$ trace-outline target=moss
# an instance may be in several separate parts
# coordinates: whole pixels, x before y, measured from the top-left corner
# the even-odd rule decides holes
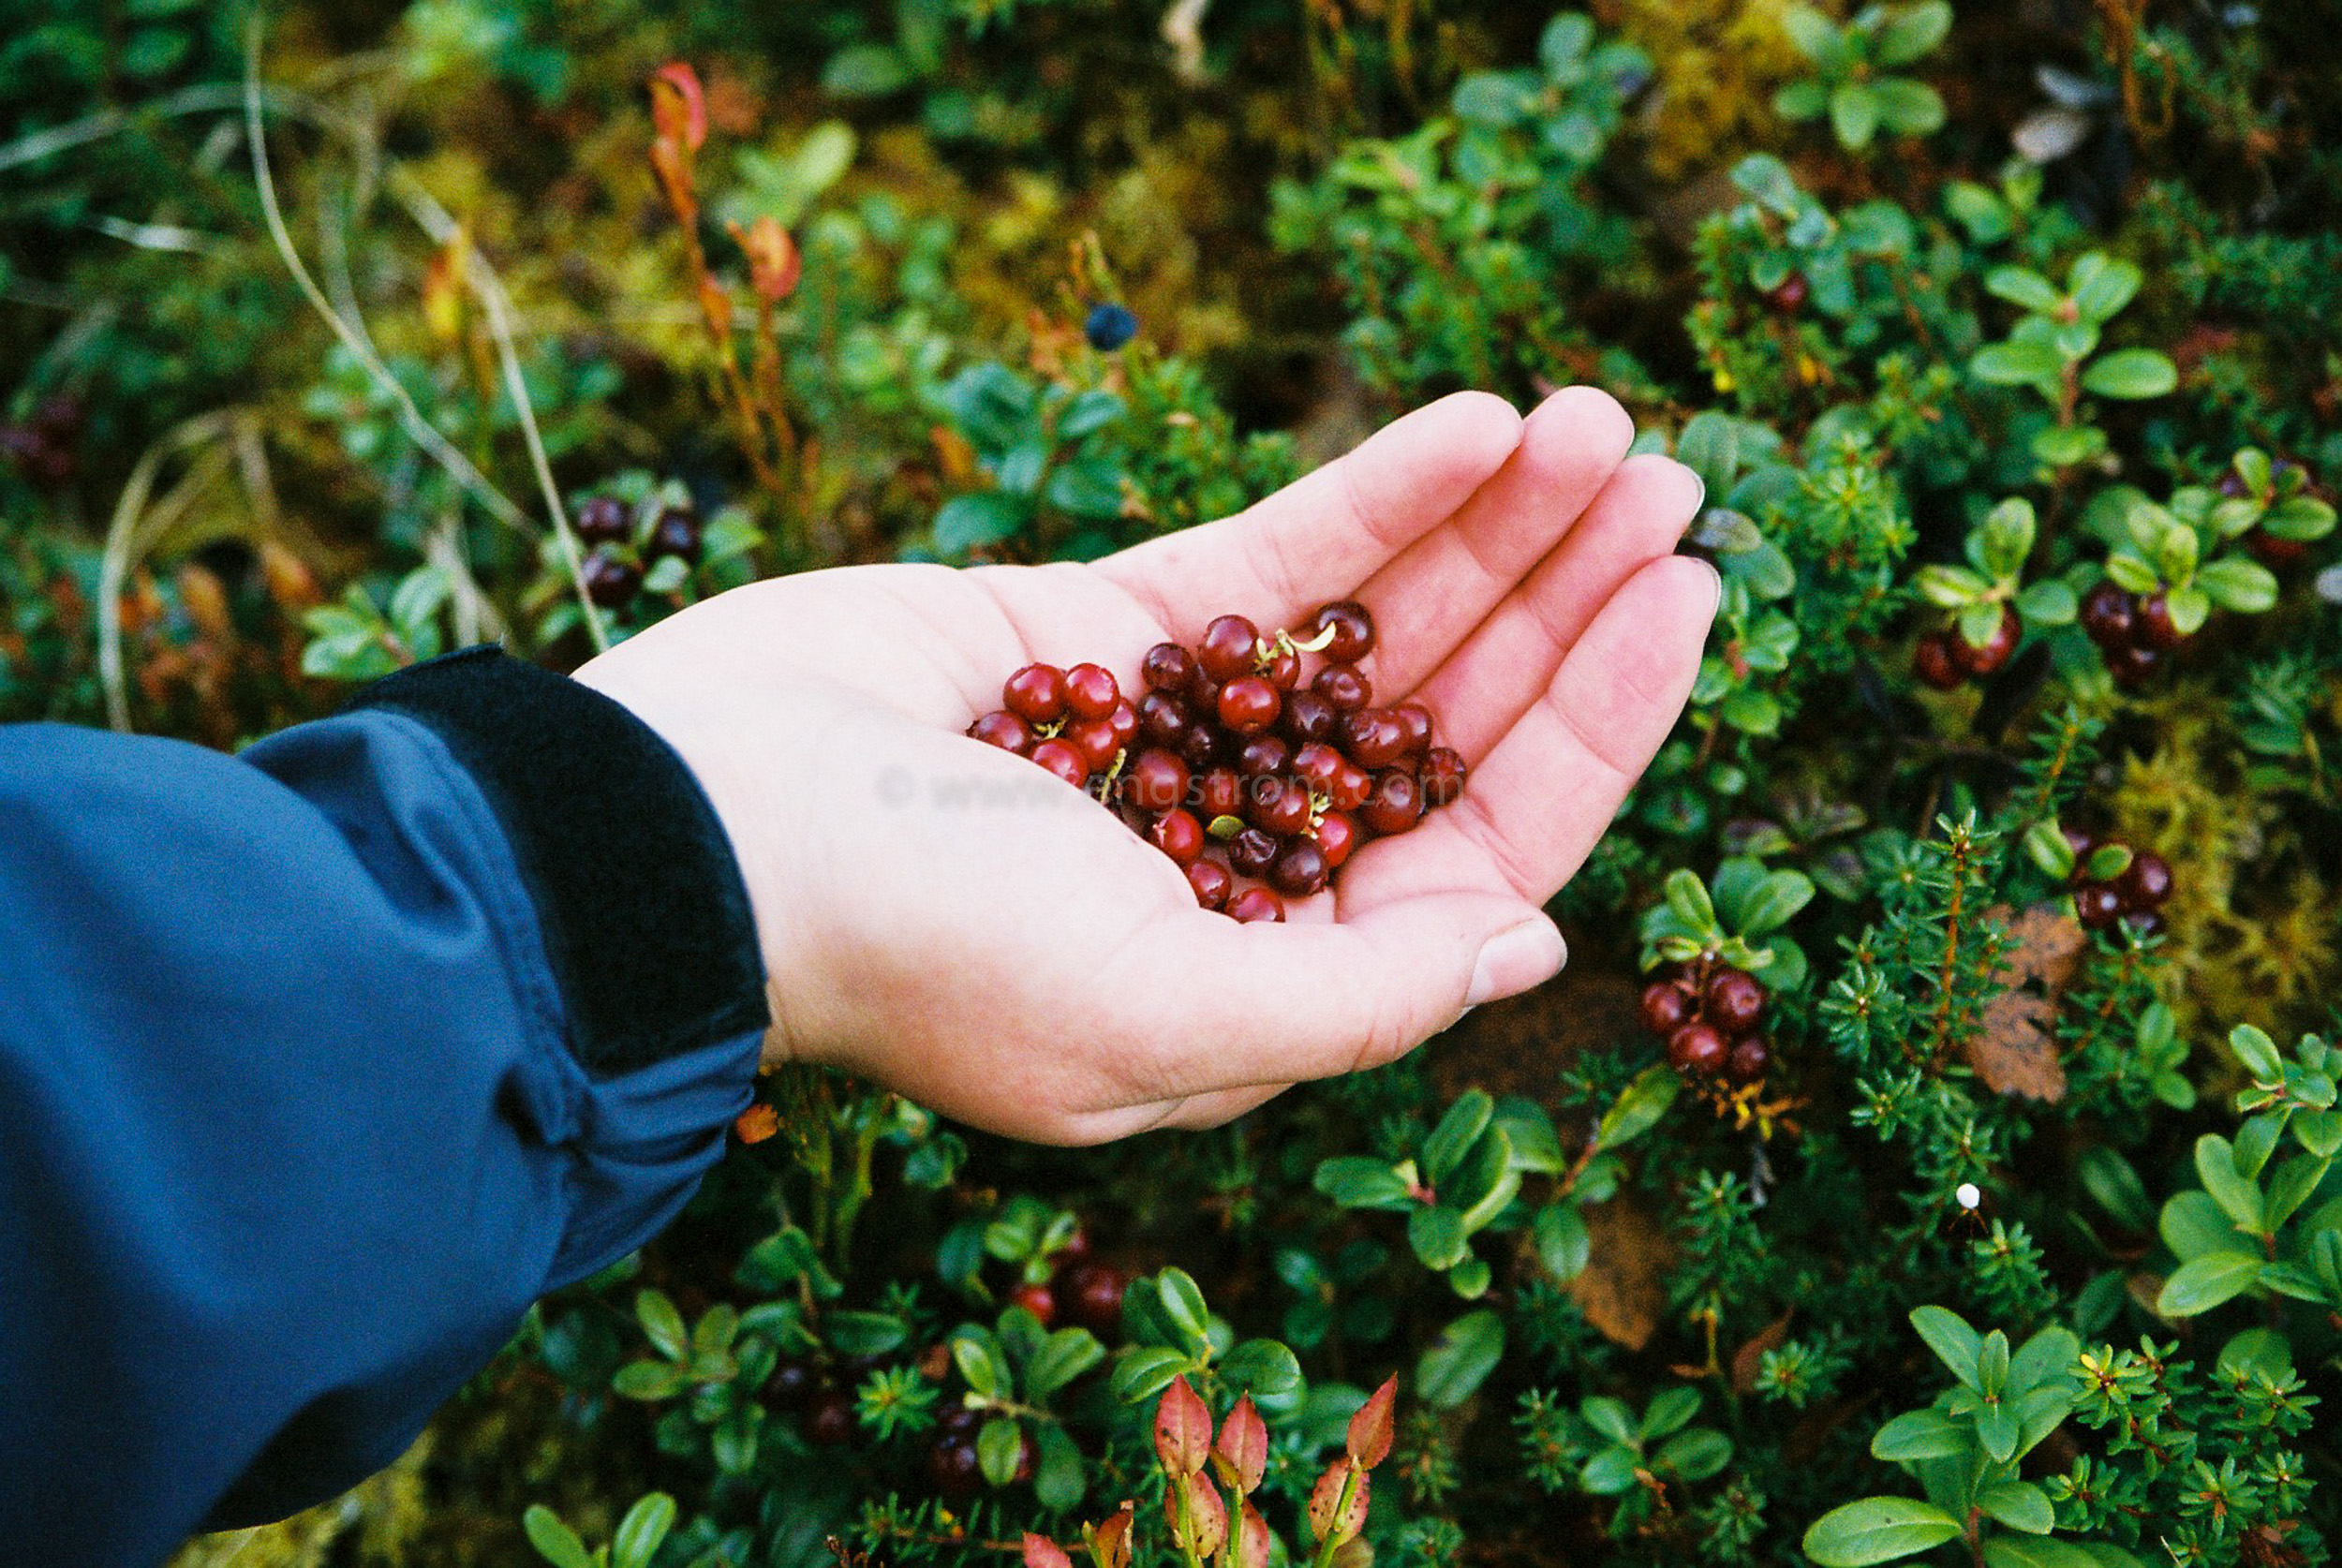
[[[1790,0],[1623,0],[1616,24],[1652,58],[1654,79],[1645,120],[1650,170],[1663,180],[1682,179],[1705,168],[1723,168],[1761,142],[1777,141],[1777,121],[1769,105],[1774,89],[1800,74],[1803,60],[1789,43],[1780,20],[1791,7]]]
[[[409,1562],[408,1547],[423,1531],[430,1516],[423,1475],[435,1442],[428,1431],[393,1465],[341,1496],[274,1524],[195,1537],[170,1560],[169,1568],[316,1568],[330,1561],[362,1568]]]

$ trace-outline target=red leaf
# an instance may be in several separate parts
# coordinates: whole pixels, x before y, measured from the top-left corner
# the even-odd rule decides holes
[[[735,222],[729,225],[730,232],[749,260],[751,284],[756,294],[767,303],[777,304],[794,291],[802,274],[802,257],[788,231],[771,214],[761,215],[746,231]]]
[[[650,81],[654,124],[660,138],[676,142],[688,153],[696,153],[705,142],[708,124],[704,95],[695,70],[687,63],[671,62],[657,69]]]
[[[1397,1380],[1395,1376],[1385,1382],[1353,1417],[1347,1428],[1346,1450],[1349,1457],[1364,1468],[1371,1469],[1379,1464],[1388,1454],[1394,1436],[1394,1413]]]
[[[1356,1538],[1362,1531],[1369,1508],[1370,1478],[1365,1470],[1343,1458],[1329,1466],[1313,1488],[1307,1514],[1313,1537],[1322,1543],[1331,1538],[1337,1545]],[[1345,1486],[1355,1478],[1348,1508],[1343,1509],[1341,1501]]]
[[[1215,1452],[1215,1471],[1242,1497],[1259,1488],[1265,1471],[1267,1454],[1267,1436],[1264,1421],[1248,1395],[1241,1397],[1222,1426]]]
[[[1208,1457],[1212,1441],[1211,1423],[1208,1409],[1182,1375],[1165,1390],[1155,1416],[1155,1447],[1164,1470],[1175,1476],[1193,1475],[1202,1469]]]
[[[1088,1547],[1097,1568],[1127,1568],[1131,1559],[1128,1538],[1134,1519],[1134,1506],[1126,1501],[1117,1513],[1102,1523],[1084,1531]]]
[[[1060,1546],[1046,1537],[1028,1531],[1023,1536],[1023,1559],[1026,1568],[1073,1568],[1070,1557]]]
[[[1174,1478],[1165,1493],[1165,1515],[1176,1544],[1192,1550],[1194,1556],[1208,1558],[1217,1553],[1228,1536],[1228,1517],[1225,1505],[1217,1488],[1208,1477],[1197,1473]]]
[[[1228,1568],[1267,1568],[1271,1546],[1268,1525],[1257,1507],[1247,1501],[1243,1505],[1230,1554]]]

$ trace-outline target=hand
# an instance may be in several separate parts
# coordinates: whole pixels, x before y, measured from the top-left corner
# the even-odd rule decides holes
[[[775,1020],[766,1056],[837,1064],[976,1126],[1037,1141],[1080,1143],[1227,1120],[1294,1084],[1393,1060],[1476,1004],[1531,988],[1561,968],[1564,943],[1541,908],[1580,865],[1687,700],[1719,589],[1710,567],[1671,554],[1702,493],[1690,471],[1660,456],[1627,456],[1630,419],[1608,395],[1571,388],[1523,419],[1497,397],[1463,392],[1419,410],[1237,518],[1157,540],[1095,563],[953,570],[914,564],[837,569],[755,584],[692,608],[611,649],[577,676],[636,711],[692,766],[732,836],[756,913]],[[1134,694],[1140,655],[1166,637],[1193,643],[1211,616],[1240,612],[1268,632],[1342,597],[1367,603],[1380,633],[1367,666],[1379,703],[1419,696],[1473,767],[1465,793],[1404,836],[1370,843],[1285,924],[1243,925],[1198,908],[1179,869],[1078,791],[961,732],[1023,663],[1104,662]]]

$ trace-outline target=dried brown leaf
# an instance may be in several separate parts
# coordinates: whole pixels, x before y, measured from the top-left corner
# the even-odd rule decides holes
[[[1737,1393],[1744,1395],[1753,1392],[1763,1356],[1785,1343],[1793,1313],[1785,1313],[1740,1347],[1733,1354],[1730,1370],[1731,1383]]]
[[[1963,1056],[1993,1091],[2054,1103],[2066,1095],[2067,1080],[2053,1031],[2059,998],[2072,978],[2087,939],[2079,924],[2054,902],[2034,905],[2011,918],[2004,906],[1986,912],[2007,918],[2005,944],[1995,980],[2006,988],[1982,1009],[1977,1030],[1963,1042]]]
[[[1674,1250],[1660,1222],[1631,1200],[1620,1199],[1582,1209],[1591,1237],[1588,1265],[1567,1284],[1567,1291],[1592,1324],[1608,1339],[1630,1350],[1640,1350],[1650,1341],[1666,1306],[1665,1277],[1674,1259]]]

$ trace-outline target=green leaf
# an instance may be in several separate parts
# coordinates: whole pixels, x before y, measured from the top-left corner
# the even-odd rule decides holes
[[[2053,1536],[1989,1535],[1984,1544],[1985,1568],[2140,1568],[2135,1560],[2118,1552],[2113,1559],[2102,1560],[2093,1555],[2097,1544],[2071,1544]]]
[[[1811,1526],[1801,1544],[1807,1556],[1825,1568],[1860,1568],[1915,1555],[1961,1535],[1960,1522],[1942,1509],[1919,1500],[1895,1497],[1869,1497],[1831,1511]]]
[[[2239,1171],[2234,1146],[2219,1135],[2208,1133],[2199,1138],[2194,1149],[2196,1172],[2203,1187],[2238,1228],[2256,1233],[2262,1231],[2263,1203],[2258,1184]]]
[[[1037,1501],[1045,1508],[1061,1512],[1070,1510],[1080,1502],[1087,1486],[1087,1468],[1079,1447],[1060,1425],[1047,1424],[1041,1426],[1037,1442],[1039,1454],[1032,1484]]]
[[[1430,1183],[1435,1187],[1453,1174],[1488,1127],[1494,1113],[1494,1101],[1484,1091],[1475,1087],[1457,1099],[1424,1143],[1421,1155],[1423,1169]]]
[[[1274,1398],[1292,1393],[1303,1385],[1303,1372],[1293,1351],[1282,1342],[1263,1338],[1246,1340],[1236,1346],[1220,1363],[1219,1373],[1223,1383],[1232,1389],[1251,1393],[1257,1398]]]
[[[1583,1490],[1597,1496],[1613,1496],[1626,1491],[1637,1484],[1638,1456],[1630,1447],[1613,1445],[1598,1451],[1581,1468],[1579,1479]]]
[[[1444,1206],[1418,1206],[1409,1217],[1407,1230],[1409,1244],[1418,1260],[1428,1268],[1444,1271],[1460,1262],[1469,1250],[1469,1240],[1460,1213]]]
[[[2127,400],[2152,398],[2168,393],[2177,385],[2177,371],[2172,362],[2159,351],[2142,348],[2112,351],[2092,362],[2083,371],[2081,383],[2085,390],[2099,396]]]
[[[2039,461],[2053,468],[2070,466],[2090,461],[2106,450],[2107,438],[2103,429],[2088,424],[2045,426],[2036,432],[2029,444],[2029,449]]]
[[[2187,1261],[2168,1279],[2157,1300],[2157,1310],[2169,1317],[2192,1316],[2206,1312],[2249,1289],[2257,1282],[2262,1260],[2240,1251],[2214,1251]]]
[[[848,1356],[882,1355],[900,1347],[909,1338],[910,1324],[898,1314],[867,1310],[841,1309],[830,1313],[822,1320],[823,1338],[832,1348]]]
[[[683,1368],[674,1363],[644,1359],[630,1362],[619,1368],[612,1379],[613,1391],[623,1398],[644,1401],[653,1401],[672,1397],[682,1389],[689,1376]]]
[[[1738,459],[1738,436],[1736,424],[1730,418],[1709,410],[1694,415],[1685,424],[1676,443],[1675,459],[1694,470],[1712,496],[1723,497],[1728,490]]]
[[[1018,1424],[1014,1418],[996,1416],[986,1421],[979,1430],[976,1447],[981,1471],[986,1481],[996,1487],[1009,1486],[1014,1482],[1021,1455],[1024,1438]]]
[[[1202,1354],[1208,1347],[1209,1315],[1200,1289],[1190,1275],[1178,1267],[1165,1267],[1157,1278],[1156,1287],[1162,1309],[1168,1323],[1183,1337],[1192,1354]]]
[[[1944,125],[1947,111],[1940,95],[1929,84],[1904,77],[1883,77],[1873,80],[1868,85],[1876,109],[1877,123],[1886,130],[1896,135],[1922,137],[1933,134]]]
[[[1986,1404],[1976,1415],[1976,1427],[1979,1438],[1987,1455],[1996,1462],[2008,1463],[2014,1457],[2023,1437],[2023,1419],[2011,1403],[2004,1399],[1998,1402]]]
[[[1829,18],[1810,7],[1800,5],[1790,7],[1781,18],[1782,28],[1797,51],[1810,60],[1819,62],[1835,57],[1842,48],[1840,30]]]
[[[1076,394],[1058,417],[1056,429],[1060,439],[1070,444],[1119,421],[1127,410],[1123,399],[1116,393],[1101,389],[1091,389]]]
[[[1102,1344],[1089,1329],[1071,1326],[1054,1331],[1025,1368],[1025,1388],[1028,1400],[1043,1404],[1053,1395],[1102,1362],[1106,1354]]]
[[[1973,1445],[1966,1430],[1934,1409],[1908,1412],[1885,1423],[1873,1437],[1870,1452],[1879,1459],[1906,1464],[1921,1460],[1949,1457],[1968,1453]]]
[[[1700,1481],[1719,1473],[1729,1461],[1734,1448],[1729,1439],[1712,1428],[1697,1427],[1679,1434],[1662,1446],[1654,1457],[1654,1465],[1686,1482]]]
[[[1393,1211],[1416,1207],[1407,1181],[1389,1163],[1367,1157],[1345,1156],[1329,1159],[1320,1164],[1312,1180],[1315,1190],[1342,1207]]]
[[[2069,880],[2075,868],[2075,860],[2070,844],[2055,820],[2034,822],[2023,835],[2022,844],[2028,857],[2047,875],[2059,881]]]
[[[2046,627],[2068,625],[2076,619],[2079,607],[2078,596],[2069,584],[2058,579],[2043,579],[2028,585],[2016,596],[2015,606],[2028,626]]]
[[[681,1361],[689,1356],[689,1336],[681,1315],[664,1294],[655,1289],[645,1289],[638,1293],[635,1304],[637,1317],[652,1344],[661,1354],[672,1360]]]
[[[2192,584],[2186,586],[2171,589],[2167,597],[2167,611],[2174,628],[2184,634],[2190,635],[2201,629],[2208,618],[2212,606],[2210,597],[2200,587]]]
[[[539,1554],[556,1568],[595,1568],[592,1558],[573,1530],[548,1508],[541,1504],[532,1504],[524,1512],[523,1522],[525,1533]]]
[[[1508,1096],[1497,1102],[1493,1124],[1504,1132],[1511,1151],[1511,1163],[1516,1170],[1559,1176],[1569,1164],[1549,1115],[1534,1102],[1519,1096]]]
[[[1881,66],[1897,67],[1910,64],[1934,49],[1946,36],[1952,22],[1952,7],[1945,0],[1928,0],[1924,3],[1891,10],[1875,34],[1872,47],[1872,57]]]
[[[1110,1381],[1118,1397],[1131,1404],[1152,1398],[1194,1364],[1191,1356],[1165,1347],[1140,1347],[1126,1354],[1117,1366]]]
[[[612,1538],[611,1568],[647,1568],[673,1527],[677,1510],[675,1500],[667,1493],[656,1492],[644,1496],[629,1509]]]
[[[1979,1386],[1978,1366],[1983,1344],[1983,1337],[1957,1314],[1940,1306],[1925,1305],[1912,1310],[1909,1317],[1914,1328],[1937,1357],[1964,1384],[1973,1389]]]
[[[1580,1417],[1598,1433],[1612,1442],[1632,1449],[1638,1443],[1638,1427],[1630,1407],[1618,1398],[1596,1396],[1582,1399],[1578,1407]]]
[[[949,1342],[955,1363],[973,1392],[988,1399],[1009,1398],[1015,1394],[1011,1370],[1000,1344],[989,1331],[969,1324],[955,1331]]]
[[[1805,79],[1787,83],[1777,90],[1771,100],[1774,111],[1786,119],[1794,122],[1802,122],[1818,117],[1826,111],[1829,101],[1829,89],[1826,83],[1815,79]]]
[[[1629,1143],[1657,1123],[1683,1087],[1681,1075],[1665,1063],[1657,1063],[1638,1073],[1601,1118],[1595,1132],[1595,1141],[1604,1150],[1613,1150]]]
[[[907,63],[896,50],[882,45],[866,43],[845,47],[827,60],[821,77],[822,90],[836,96],[872,97],[889,95],[909,84],[913,76]]]
[[[2157,1232],[2167,1246],[2183,1261],[2212,1251],[2241,1250],[2246,1240],[2215,1199],[2200,1189],[2179,1192],[2166,1203],[2157,1220]]]
[[[2228,1039],[2230,1049],[2258,1082],[2275,1083],[2282,1077],[2284,1061],[2275,1043],[2264,1031],[2251,1025],[2239,1025],[2232,1029]]]
[[[995,490],[958,496],[948,501],[937,511],[933,526],[934,548],[945,556],[956,556],[1011,539],[1025,527],[1032,515],[1029,499]]]
[[[1461,1300],[1476,1300],[1486,1294],[1494,1278],[1492,1268],[1486,1260],[1475,1257],[1468,1257],[1447,1271],[1446,1278],[1450,1290]]]
[[[1495,1310],[1481,1308],[1446,1325],[1419,1357],[1416,1372],[1416,1391],[1433,1409],[1451,1409],[1472,1397],[1502,1358],[1505,1339],[1504,1320]]]
[[[2211,600],[2227,609],[2245,614],[2263,614],[2275,606],[2279,591],[2278,580],[2260,563],[2225,555],[2203,566],[2196,575],[2195,584]]]
[[[1836,86],[1830,96],[1830,112],[1833,132],[1842,146],[1858,151],[1867,147],[1873,140],[1881,116],[1881,100],[1871,85],[1854,81],[1845,81]]]
[[[1975,1497],[1976,1505],[2003,1525],[2030,1534],[2042,1535],[2049,1533],[2055,1521],[2050,1500],[2038,1486],[2012,1477],[1980,1488]]]
[[[1577,1206],[1564,1198],[1539,1209],[1532,1224],[1533,1239],[1542,1265],[1559,1280],[1566,1282],[1583,1270],[1590,1256],[1590,1232]]]
[[[1682,1386],[1665,1389],[1652,1400],[1636,1428],[1637,1437],[1646,1442],[1665,1437],[1687,1425],[1698,1412],[1700,1398],[1697,1389]]]
[[[1539,64],[1547,74],[1558,81],[1576,80],[1593,43],[1595,35],[1592,19],[1576,13],[1564,12],[1550,20],[1540,36],[1537,51]]]
[[[2054,385],[2063,369],[2064,361],[2049,345],[2010,340],[1983,346],[1970,358],[1969,366],[1971,373],[1983,381],[1997,385]]]
[[[1541,89],[1534,77],[1525,72],[1487,70],[1469,73],[1458,82],[1450,101],[1455,117],[1468,124],[1502,130],[1518,125],[1534,113]]]
[[[2140,268],[2128,261],[2092,252],[2077,259],[2068,275],[2069,288],[2078,314],[2088,322],[2102,323],[2115,315],[2136,295],[2143,280]]]

